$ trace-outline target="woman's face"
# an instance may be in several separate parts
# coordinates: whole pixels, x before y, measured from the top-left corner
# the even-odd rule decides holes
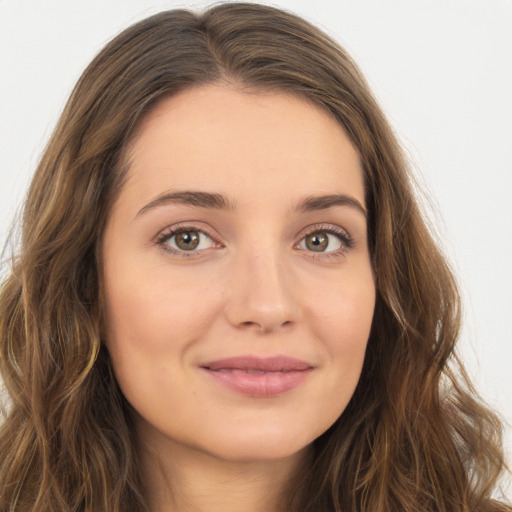
[[[270,460],[297,454],[335,422],[351,398],[360,375],[374,310],[375,289],[367,242],[363,178],[358,155],[341,127],[325,111],[289,94],[244,93],[233,88],[212,85],[188,90],[159,104],[145,119],[130,147],[128,178],[108,219],[103,254],[106,307],[106,342],[120,387],[136,412],[136,426],[156,446],[198,450],[226,460]]]

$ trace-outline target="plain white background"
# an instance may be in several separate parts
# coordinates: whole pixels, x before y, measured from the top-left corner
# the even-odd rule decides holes
[[[397,133],[424,188],[431,197],[430,209],[446,250],[461,283],[465,308],[465,323],[459,350],[484,398],[512,424],[512,0],[274,0],[271,4],[290,9],[319,25],[344,46],[361,66]],[[133,22],[158,11],[175,7],[200,8],[210,4],[206,1],[108,0],[0,0],[0,245],[4,244],[39,156],[72,87],[86,65],[110,38]],[[512,429],[507,427],[507,453],[512,453]]]

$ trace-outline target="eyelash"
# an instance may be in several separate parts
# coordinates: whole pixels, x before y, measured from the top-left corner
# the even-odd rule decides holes
[[[347,252],[354,248],[355,244],[354,240],[348,232],[340,227],[335,226],[328,224],[330,225],[316,225],[312,226],[302,233],[300,242],[294,246],[296,247],[307,237],[315,233],[325,233],[333,235],[340,239],[341,245],[339,249],[327,252],[321,252],[307,251],[309,255],[315,259],[329,260],[334,259],[338,259],[346,255]]]
[[[220,246],[221,244],[216,241],[215,237],[210,234],[203,228],[198,228],[197,226],[189,225],[175,225],[165,229],[155,237],[154,241],[162,250],[175,256],[183,257],[187,258],[200,256],[201,252],[199,251],[191,251],[177,250],[167,245],[167,242],[174,236],[180,233],[191,231],[201,233],[211,239],[216,244]]]
[[[327,252],[322,252],[306,251],[309,255],[315,259],[336,259],[345,255],[355,244],[353,239],[348,232],[341,228],[331,225],[314,225],[302,233],[299,243],[294,245],[294,248],[298,248],[299,244],[307,237],[315,233],[327,233],[335,236],[340,240],[341,244],[340,248]],[[162,250],[175,256],[183,257],[187,258],[199,256],[202,251],[193,251],[177,250],[169,246],[167,243],[172,237],[180,233],[190,231],[201,233],[211,239],[217,246],[222,246],[206,229],[191,225],[175,225],[165,229],[154,238],[154,243],[159,246]]]

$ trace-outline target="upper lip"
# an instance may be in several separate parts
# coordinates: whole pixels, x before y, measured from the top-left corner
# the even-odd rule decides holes
[[[311,364],[295,358],[286,356],[276,356],[263,358],[254,356],[237,356],[208,362],[200,365],[203,368],[216,371],[223,370],[240,370],[245,371],[274,372],[304,371],[314,368]]]

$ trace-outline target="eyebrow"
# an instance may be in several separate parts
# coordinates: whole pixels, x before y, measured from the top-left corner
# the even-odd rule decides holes
[[[344,194],[329,194],[331,195],[309,196],[300,201],[297,209],[304,212],[309,212],[322,210],[337,206],[348,206],[355,209],[361,213],[362,213],[365,218],[367,217],[367,212],[364,206],[354,197]]]
[[[166,193],[158,197],[143,207],[137,214],[137,216],[157,207],[169,204],[179,204],[209,209],[235,209],[235,205],[226,199],[223,195],[216,193],[211,193],[199,191],[180,191],[176,192]]]
[[[137,216],[155,208],[169,204],[179,204],[209,209],[224,209],[235,210],[236,204],[220,194],[200,191],[179,191],[162,194],[139,210]],[[363,205],[354,197],[344,194],[331,194],[329,195],[314,195],[305,197],[298,203],[297,210],[304,212],[310,212],[323,210],[338,206],[347,206],[353,208],[363,214],[366,219],[367,213]]]

